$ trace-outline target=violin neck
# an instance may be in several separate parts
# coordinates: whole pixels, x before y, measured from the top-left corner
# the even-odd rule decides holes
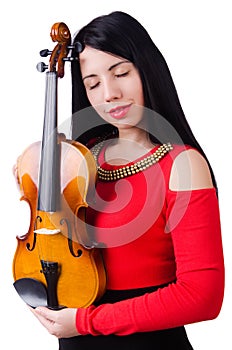
[[[60,145],[58,144],[57,123],[57,76],[56,72],[46,72],[46,85],[45,100],[44,119],[43,132],[41,152],[38,193],[38,200],[37,209],[46,212],[55,212],[59,209],[60,179]]]

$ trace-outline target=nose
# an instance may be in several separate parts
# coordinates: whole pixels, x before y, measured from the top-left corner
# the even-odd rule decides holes
[[[105,102],[110,102],[121,98],[122,96],[122,92],[120,88],[117,83],[117,82],[111,80],[109,81],[105,81],[104,92],[104,98]]]

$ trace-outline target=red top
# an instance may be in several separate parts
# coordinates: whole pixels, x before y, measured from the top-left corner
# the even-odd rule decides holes
[[[97,185],[96,204],[88,209],[87,218],[88,223],[94,227],[95,239],[104,245],[103,254],[107,275],[107,288],[115,290],[132,289],[159,285],[169,283],[167,287],[158,290],[141,296],[111,304],[104,304],[97,307],[92,305],[85,309],[78,309],[76,321],[76,325],[80,334],[105,335],[111,334],[126,335],[136,332],[150,331],[176,327],[191,323],[214,318],[218,315],[222,304],[224,288],[224,270],[218,202],[214,188],[178,192],[169,190],[168,185],[171,168],[174,158],[186,148],[182,146],[176,146],[157,163],[149,167],[143,171],[116,181],[99,181]],[[113,166],[104,162],[104,151],[99,154],[99,162],[104,169],[111,170],[120,168],[120,166]],[[155,153],[156,147],[149,153]]]

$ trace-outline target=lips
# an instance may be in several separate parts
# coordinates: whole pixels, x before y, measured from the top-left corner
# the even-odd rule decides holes
[[[118,106],[111,109],[110,109],[108,113],[109,113],[112,118],[117,119],[121,119],[125,117],[129,110],[131,106],[131,104],[127,104],[129,105]]]

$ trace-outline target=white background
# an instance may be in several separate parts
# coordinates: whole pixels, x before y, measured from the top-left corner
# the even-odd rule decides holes
[[[8,0],[1,9],[1,47],[0,64],[1,98],[1,146],[0,197],[1,201],[0,262],[0,297],[1,343],[7,348],[16,348],[26,350],[57,350],[57,340],[46,332],[18,296],[12,285],[12,261],[16,246],[16,235],[21,235],[27,232],[30,216],[27,204],[19,201],[19,194],[12,175],[12,167],[17,157],[27,146],[41,138],[44,102],[44,76],[37,72],[35,66],[40,59],[39,50],[46,48],[53,49],[54,45],[49,36],[52,23],[63,21],[68,25],[72,34],[94,17],[116,10],[126,11],[138,19],[146,28],[166,59],[172,74],[184,111],[197,138],[206,152],[216,174],[219,189],[222,229],[226,270],[226,286],[224,303],[219,317],[215,320],[187,326],[189,337],[195,350],[231,349],[232,273],[232,244],[230,219],[231,213],[231,177],[229,169],[231,169],[231,102],[232,67],[231,34],[231,11],[229,7],[229,0],[189,0],[161,0],[134,2],[130,0],[104,1],[50,1],[46,0],[34,1],[14,1]],[[65,121],[71,114],[70,73],[66,63],[66,74],[59,84],[59,122]]]

